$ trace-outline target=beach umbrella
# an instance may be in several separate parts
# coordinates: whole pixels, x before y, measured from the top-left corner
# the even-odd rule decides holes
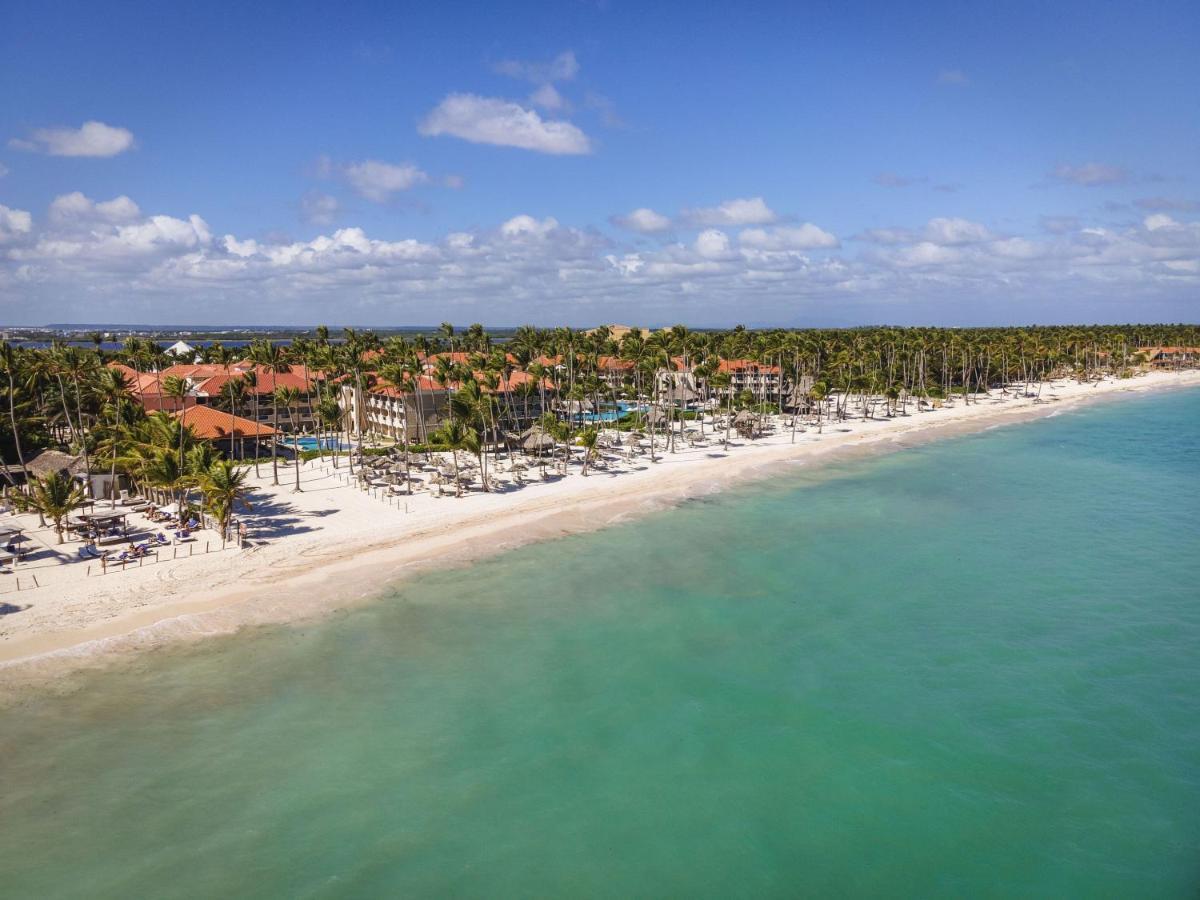
[[[539,426],[535,425],[521,434],[521,448],[528,452],[535,452],[540,450],[553,449],[557,443],[553,437],[547,433]]]
[[[666,423],[666,415],[663,410],[656,408],[651,408],[645,415],[645,422],[649,424],[657,425]]]

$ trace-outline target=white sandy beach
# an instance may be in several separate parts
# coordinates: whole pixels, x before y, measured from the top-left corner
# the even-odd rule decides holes
[[[38,529],[31,536],[42,545],[33,561],[19,564],[0,584],[0,682],[22,683],[120,654],[205,635],[229,633],[247,625],[291,621],[329,611],[377,594],[383,585],[425,565],[446,565],[534,541],[592,528],[754,475],[780,461],[815,460],[859,447],[878,449],[1042,415],[1097,398],[1200,384],[1200,371],[1160,372],[1091,384],[1060,381],[1044,385],[1041,402],[993,393],[979,402],[891,418],[826,423],[822,434],[811,428],[794,438],[788,430],[752,441],[736,439],[726,455],[716,434],[706,447],[661,454],[655,465],[644,456],[615,471],[597,470],[582,478],[574,465],[570,477],[539,482],[532,464],[530,484],[491,494],[474,491],[461,499],[420,494],[380,500],[348,484],[344,459],[339,471],[315,461],[301,467],[302,493],[293,493],[294,470],[281,467],[279,488],[271,485],[269,464],[253,483],[250,547],[203,554],[205,543],[214,551],[221,543],[211,532],[201,532],[190,557],[171,559],[178,552],[166,547],[154,563],[101,575],[74,557],[79,544],[55,545],[52,531]],[[23,525],[36,527],[36,518],[22,516]]]

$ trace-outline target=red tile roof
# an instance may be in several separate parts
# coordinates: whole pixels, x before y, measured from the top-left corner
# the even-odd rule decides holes
[[[302,367],[297,367],[299,371],[294,370],[286,373],[274,373],[260,369],[255,372],[256,380],[255,386],[248,388],[254,393],[261,395],[270,395],[279,387],[294,388],[303,393],[314,390],[316,378],[305,379]],[[231,378],[243,377],[244,372],[232,372],[228,377],[223,373],[204,378],[197,386],[197,393],[209,396],[219,396]]]
[[[275,434],[274,429],[267,425],[243,418],[206,406],[194,406],[172,414],[177,418],[182,418],[183,423],[192,428],[197,437],[207,440],[227,439],[231,434],[235,437],[268,437]]]
[[[727,360],[723,359],[719,361],[718,371],[731,373],[738,372],[752,372],[776,374],[780,374],[780,367],[756,362],[752,360],[742,359]]]
[[[629,371],[634,369],[635,365],[634,361],[610,356],[599,356],[597,362],[598,369],[602,371]]]
[[[376,373],[367,373],[370,384],[367,393],[383,396],[394,397],[406,396],[412,393],[411,384],[406,383],[404,391],[379,379]],[[535,379],[526,372],[515,369],[507,379],[500,375],[495,393],[508,393],[527,383],[536,383]],[[461,386],[461,382],[455,381],[444,386],[431,376],[423,375],[420,379],[420,390],[429,393],[446,391],[448,389],[458,390]],[[491,392],[484,384],[484,372],[475,372],[474,376],[484,394]],[[541,387],[552,391],[553,386],[547,379],[543,379]]]

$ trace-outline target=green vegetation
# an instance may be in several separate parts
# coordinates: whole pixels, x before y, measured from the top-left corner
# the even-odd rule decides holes
[[[303,403],[318,438],[366,439],[342,402],[344,387],[366,397],[378,391],[404,395],[405,418],[413,422],[393,449],[404,455],[457,448],[476,456],[484,475],[511,439],[537,422],[565,468],[571,445],[582,446],[591,461],[590,428],[573,425],[571,412],[628,400],[656,411],[624,415],[615,427],[665,439],[668,453],[687,437],[688,422],[706,428],[693,405],[705,400],[727,419],[742,409],[759,416],[795,410],[817,425],[851,416],[900,415],[935,401],[973,403],[992,391],[1037,396],[1050,378],[1070,377],[1085,382],[1106,375],[1128,377],[1145,363],[1147,346],[1200,346],[1200,326],[1186,325],[1041,326],[973,329],[893,328],[693,331],[679,325],[651,332],[521,328],[495,336],[476,324],[461,331],[446,323],[435,333],[417,334],[346,329],[335,339],[323,325],[285,345],[262,337],[242,352],[214,344],[198,351],[197,360],[224,367],[228,376],[213,403],[232,417],[269,418],[275,429],[300,430]],[[122,474],[183,504],[218,460],[210,448],[197,452],[195,435],[169,414],[145,411],[190,396],[188,381],[166,370],[173,361],[157,342],[132,335],[117,351],[62,343],[36,349],[0,343],[0,382],[7,398],[0,412],[0,463],[12,487],[32,454],[48,446],[81,456],[88,470]],[[302,459],[325,458],[356,472],[356,454],[327,450],[322,443]],[[142,381],[140,398],[125,371],[106,366],[116,361],[132,368]],[[286,372],[304,372],[305,388],[276,382]],[[244,356],[257,363],[255,369],[233,368]],[[272,475],[279,482],[278,459],[271,452]],[[235,455],[245,456],[246,440],[239,437]]]

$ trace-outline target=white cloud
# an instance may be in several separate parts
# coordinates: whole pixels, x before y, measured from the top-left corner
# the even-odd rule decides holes
[[[132,148],[134,144],[134,135],[127,129],[110,125],[97,121],[87,121],[77,129],[68,127],[47,128],[37,129],[32,132],[30,140],[14,139],[9,141],[9,145],[17,149],[41,151],[54,156],[77,157],[112,157]]]
[[[425,136],[451,135],[471,142],[516,147],[554,155],[586,154],[591,152],[591,141],[578,127],[564,120],[543,120],[537,112],[503,99],[482,97],[471,94],[450,94],[418,126],[419,133]]]
[[[336,197],[317,191],[310,191],[301,198],[301,215],[305,222],[317,225],[329,225],[335,221],[340,211],[340,204]]]
[[[937,79],[938,83],[944,85],[965,86],[970,84],[970,79],[961,69],[944,69],[939,72]]]
[[[522,236],[543,237],[558,228],[559,224],[555,218],[548,217],[540,221],[528,215],[522,214],[509,219],[500,226],[499,233],[507,237],[518,237]]]
[[[981,242],[991,239],[993,235],[984,225],[961,218],[953,217],[941,217],[932,219],[920,230],[901,228],[884,228],[870,229],[860,235],[861,239],[877,244],[889,245],[927,243],[936,246],[950,246]]]
[[[786,251],[835,248],[841,245],[836,236],[811,223],[804,223],[800,226],[769,229],[756,228],[743,230],[739,235],[739,243],[743,246],[766,251]]]
[[[359,195],[374,202],[384,203],[395,193],[408,190],[429,180],[429,176],[419,168],[411,163],[393,164],[377,160],[367,160],[346,165],[341,169],[347,181]]]
[[[40,235],[32,246],[16,249],[8,253],[11,259],[25,261],[54,262],[72,271],[83,272],[140,268],[148,260],[156,261],[184,252],[206,247],[212,239],[206,221],[194,214],[185,220],[163,215],[156,215],[125,225],[106,225],[97,221],[88,229],[53,231]]]
[[[552,84],[546,83],[537,88],[529,97],[529,101],[534,105],[550,111],[557,111],[569,109],[569,105],[565,99]]]
[[[614,225],[627,230],[646,234],[659,233],[669,230],[672,224],[670,218],[649,208],[638,208],[623,216],[614,216],[610,220]]]
[[[938,245],[946,246],[973,243],[987,240],[991,238],[991,233],[984,225],[961,218],[933,218],[926,226],[924,233],[925,240]]]
[[[1124,169],[1118,166],[1096,162],[1090,162],[1079,165],[1059,164],[1051,173],[1051,178],[1059,181],[1072,183],[1084,186],[1098,186],[1122,183],[1129,180],[1129,173]]]
[[[579,64],[573,52],[565,50],[548,63],[539,63],[516,60],[503,60],[493,67],[498,73],[539,84],[573,79],[579,70]]]
[[[344,311],[345,321],[376,319],[385,308],[394,321],[416,321],[433,306],[467,318],[500,316],[511,321],[599,321],[617,313],[643,321],[699,315],[738,318],[751,308],[760,317],[782,321],[806,302],[814,310],[875,302],[868,319],[904,312],[904,301],[915,299],[961,310],[963,296],[996,312],[1027,299],[1023,315],[1036,316],[1035,299],[1097,297],[1132,304],[1169,297],[1183,319],[1200,294],[1200,225],[1157,213],[1126,227],[1086,227],[1058,234],[999,235],[971,220],[943,217],[916,226],[887,229],[886,238],[838,250],[831,234],[810,223],[777,227],[705,228],[692,240],[645,247],[612,239],[593,229],[570,227],[549,216],[518,215],[494,227],[449,233],[439,240],[379,239],[359,227],[340,228],[305,241],[213,234],[201,216],[141,215],[115,222],[137,205],[96,202],[69,194],[43,222],[24,211],[0,207],[0,301],[10,322],[21,316],[81,320],[144,308],[178,318],[202,308],[211,321],[232,317],[252,306],[266,315],[294,321],[328,319],[331,308]]]
[[[27,211],[10,208],[0,203],[0,243],[4,243],[19,236],[29,234],[32,229],[32,215]]]
[[[780,217],[769,207],[761,196],[729,200],[714,207],[684,210],[683,218],[687,223],[698,226],[733,226],[774,224]]]
[[[141,214],[138,205],[127,196],[122,195],[108,201],[94,202],[79,191],[55,197],[49,207],[49,216],[52,221],[62,224],[73,222],[84,224],[96,220],[114,223],[128,222],[137,219]]]
[[[723,232],[716,229],[708,229],[700,233],[695,240],[695,249],[697,254],[706,259],[723,259],[731,257],[729,237]]]

